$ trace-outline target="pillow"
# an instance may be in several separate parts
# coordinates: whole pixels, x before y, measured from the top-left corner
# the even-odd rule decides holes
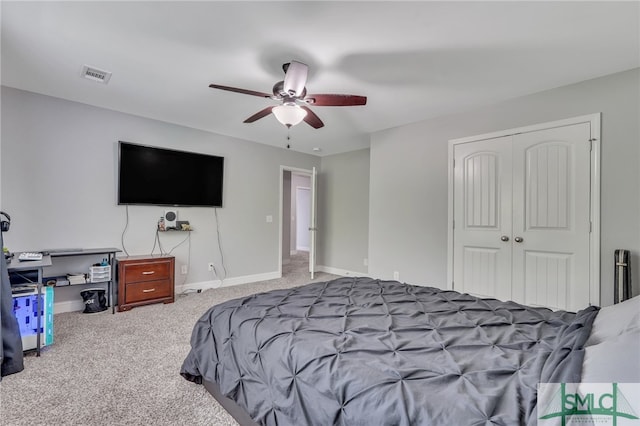
[[[636,328],[631,330],[610,338],[602,343],[586,347],[583,363],[582,378],[582,383],[640,383],[640,328]]]
[[[585,347],[601,343],[617,336],[627,331],[640,328],[640,295],[618,304],[601,308],[594,320],[590,336],[585,344]]]

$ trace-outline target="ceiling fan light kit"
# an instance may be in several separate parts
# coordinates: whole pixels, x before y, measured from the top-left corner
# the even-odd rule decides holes
[[[307,116],[307,112],[299,106],[294,104],[283,104],[285,105],[280,105],[273,108],[272,112],[280,123],[289,128],[298,124]]]
[[[212,88],[244,94],[266,98],[281,102],[279,106],[265,108],[246,119],[244,123],[251,123],[273,113],[278,121],[289,128],[298,124],[303,121],[316,129],[323,127],[325,123],[306,105],[321,106],[349,106],[366,105],[367,98],[363,96],[340,94],[315,94],[307,95],[306,84],[308,73],[308,65],[297,61],[292,61],[288,63],[284,63],[282,68],[285,73],[285,78],[274,85],[272,90],[273,95],[262,92],[214,84],[208,86]]]

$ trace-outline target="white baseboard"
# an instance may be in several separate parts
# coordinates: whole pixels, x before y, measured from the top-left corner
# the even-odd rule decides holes
[[[281,278],[281,274],[277,271],[273,272],[228,278],[221,282],[221,280],[215,280],[193,283],[189,283],[182,285],[175,285],[175,295],[185,292],[201,290],[202,291],[215,288],[226,287],[243,284]],[[84,310],[84,302],[81,300],[58,302],[54,300],[54,314],[69,312],[80,311]]]
[[[55,295],[54,298],[54,305],[53,307],[54,311],[54,315],[56,314],[68,312],[80,311],[84,310],[85,305],[83,300],[79,300],[59,302],[55,302]]]
[[[317,265],[316,268],[318,271],[336,275],[345,276],[368,277],[368,273],[364,272],[360,272],[352,271],[321,265]]]
[[[201,290],[201,291],[223,287],[226,287],[255,282],[281,278],[281,274],[277,271],[274,272],[235,277],[228,278],[222,281],[220,280],[213,280],[194,283],[190,283],[183,285],[176,285],[175,292],[178,294],[185,292]]]

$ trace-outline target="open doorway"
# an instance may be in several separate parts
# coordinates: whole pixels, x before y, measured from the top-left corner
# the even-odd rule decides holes
[[[311,269],[310,264],[310,252],[312,248],[312,210],[313,184],[312,179],[313,171],[281,167],[281,192],[280,243],[281,247],[280,256],[280,273],[284,277],[296,274],[308,274]]]

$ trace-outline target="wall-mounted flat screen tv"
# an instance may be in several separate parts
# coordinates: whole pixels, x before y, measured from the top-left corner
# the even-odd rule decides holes
[[[207,207],[222,207],[223,191],[224,157],[148,146],[119,141],[118,192],[118,204],[125,205],[200,206]]]

